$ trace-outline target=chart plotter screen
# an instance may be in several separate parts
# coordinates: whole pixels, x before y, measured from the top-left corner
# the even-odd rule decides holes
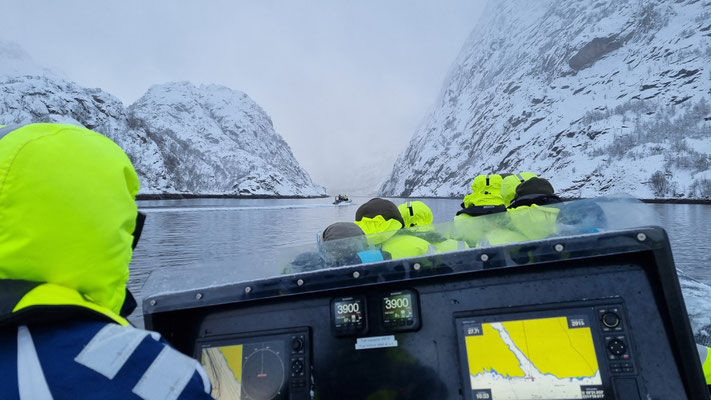
[[[559,316],[546,318],[491,321],[468,318],[460,320],[464,341],[471,394],[471,399],[504,400],[521,400],[544,399],[556,400],[579,399],[604,399],[605,395],[588,315],[575,316]]]
[[[202,348],[201,362],[213,385],[211,394],[214,399],[255,400],[281,399],[284,394],[285,377],[284,354],[283,343],[279,341],[271,341]]]

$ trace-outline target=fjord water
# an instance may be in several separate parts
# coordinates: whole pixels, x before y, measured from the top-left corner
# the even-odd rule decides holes
[[[286,261],[283,257],[291,249],[316,249],[316,234],[332,223],[338,221],[353,221],[357,207],[369,198],[354,198],[352,205],[332,205],[333,198],[315,199],[199,199],[139,201],[139,209],[147,214],[144,230],[132,260],[129,287],[139,302],[142,297],[153,294],[151,286],[143,287],[149,275],[154,272],[167,276],[175,274],[176,289],[193,286],[191,281],[198,283],[209,268],[227,268],[230,272],[221,283],[260,278],[276,274]],[[663,226],[668,232],[688,308],[697,333],[711,323],[707,310],[711,310],[711,267],[711,205],[671,204],[650,204],[656,219],[646,224]],[[424,199],[434,213],[435,223],[451,220],[460,206],[460,199]],[[267,264],[274,259],[275,269],[264,271],[265,259]],[[140,324],[140,306],[132,320]],[[413,199],[391,199],[397,204]]]

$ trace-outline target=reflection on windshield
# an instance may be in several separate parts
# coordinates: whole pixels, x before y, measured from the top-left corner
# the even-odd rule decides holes
[[[390,259],[421,258],[420,264],[427,266],[429,257],[438,254],[461,251],[472,248],[480,248],[566,236],[573,236],[627,229],[635,227],[657,225],[655,215],[650,206],[630,197],[605,198],[572,201],[548,205],[514,209],[493,214],[471,217],[459,217],[447,222],[329,240],[324,240],[323,232],[318,232],[312,245],[275,249],[274,254],[265,254],[257,259],[250,259],[249,269],[252,274],[248,277],[244,276],[244,268],[235,268],[239,259],[229,264],[202,265],[186,270],[164,269],[155,271],[148,280],[143,291],[144,295],[150,295],[223,285],[243,281],[359,264],[366,264]],[[255,279],[254,273],[260,274]]]

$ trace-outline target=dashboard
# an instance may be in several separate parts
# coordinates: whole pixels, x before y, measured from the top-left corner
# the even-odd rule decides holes
[[[597,234],[485,249],[470,249],[425,260],[392,260],[373,265],[346,267],[199,290],[199,302],[194,291],[150,297],[144,304],[146,327],[160,332],[181,350],[201,361],[213,384],[213,397],[220,399],[461,399],[465,400],[600,399],[709,399],[708,390],[703,379],[666,234],[661,228],[648,227],[639,230]],[[522,250],[532,255],[522,264]]]

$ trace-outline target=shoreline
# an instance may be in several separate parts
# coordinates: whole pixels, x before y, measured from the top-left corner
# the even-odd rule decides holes
[[[207,199],[212,198],[235,199],[306,199],[329,198],[333,196],[329,195],[302,196],[250,195],[224,194],[198,194],[176,193],[161,193],[157,194],[140,194],[136,196],[136,200],[165,200],[188,199]],[[711,199],[691,199],[669,198],[651,198],[647,199],[641,198],[639,200],[645,203],[666,204],[692,204],[711,205]],[[422,199],[446,199],[457,200],[462,197],[445,197],[423,196],[409,197],[387,196],[371,196],[374,197],[381,197],[399,199],[417,198]],[[565,201],[578,200],[582,198],[561,198]],[[368,196],[360,196],[356,195],[355,197],[370,197]]]
[[[696,204],[711,205],[711,199],[640,199],[642,202],[647,203],[672,204]]]
[[[249,195],[227,194],[199,194],[177,193],[160,193],[156,194],[140,194],[136,195],[136,200],[166,200],[189,199],[204,199],[213,198],[236,199],[305,199],[328,198],[332,196],[328,195],[306,196],[300,196],[292,195],[288,196],[266,195]]]
[[[644,203],[667,204],[694,204],[711,205],[711,199],[692,199],[670,198],[636,198]],[[407,197],[391,196],[373,196],[376,197],[380,197],[398,199],[418,198],[421,199],[440,199],[461,200],[463,197],[446,197],[424,196]],[[577,197],[560,197],[564,202],[584,199]]]

